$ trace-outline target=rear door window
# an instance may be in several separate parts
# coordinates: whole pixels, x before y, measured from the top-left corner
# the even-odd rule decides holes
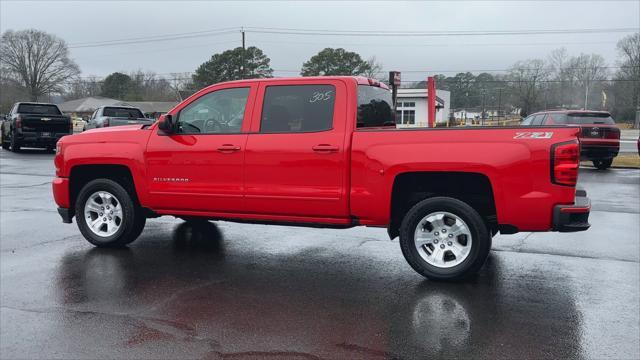
[[[264,97],[260,127],[260,133],[286,133],[327,131],[333,128],[333,117],[336,91],[334,85],[280,85],[266,87]]]

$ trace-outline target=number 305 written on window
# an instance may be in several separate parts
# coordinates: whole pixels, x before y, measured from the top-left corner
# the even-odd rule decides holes
[[[314,103],[318,101],[326,101],[331,99],[331,95],[333,91],[327,91],[325,92],[314,92],[310,99],[309,100],[310,103]]]

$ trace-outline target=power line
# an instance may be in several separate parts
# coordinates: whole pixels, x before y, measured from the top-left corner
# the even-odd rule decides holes
[[[505,30],[494,30],[490,31],[476,30],[440,31],[395,31],[363,30],[338,30],[316,29],[275,28],[264,27],[246,27],[245,31],[249,32],[279,34],[298,35],[346,36],[412,36],[425,37],[448,36],[482,36],[505,35],[537,35],[560,34],[583,34],[606,33],[637,32],[637,28],[598,28],[576,29],[551,29]]]
[[[217,36],[237,33],[237,30],[225,30],[227,31],[209,32],[204,34],[182,35],[143,38],[136,38],[128,40],[108,40],[99,42],[70,45],[67,47],[72,48],[82,48],[99,47],[112,46],[136,44],[154,42],[158,42],[178,40],[195,38],[213,36]]]
[[[311,36],[340,36],[387,37],[392,36],[427,37],[458,36],[485,36],[508,35],[543,35],[576,34],[613,33],[636,32],[638,28],[599,28],[571,29],[545,29],[509,30],[493,30],[489,31],[479,30],[447,31],[412,31],[346,30],[309,29],[291,28],[259,27],[229,27],[216,29],[141,37],[124,38],[91,42],[71,43],[68,48],[80,48],[125,45],[152,42],[170,41],[193,38],[216,36],[241,32],[242,31],[254,33]]]

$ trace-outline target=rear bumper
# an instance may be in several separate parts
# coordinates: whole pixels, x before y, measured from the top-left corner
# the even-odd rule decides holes
[[[619,152],[619,143],[613,144],[586,144],[581,142],[581,160],[606,159],[613,158],[617,156]]]
[[[581,189],[577,189],[574,205],[555,205],[553,212],[553,231],[566,232],[575,232],[588,230],[590,226],[588,219],[591,207],[590,199],[588,198],[585,190]]]
[[[58,140],[64,136],[71,134],[67,133],[51,133],[51,135],[46,137],[41,136],[41,132],[33,132],[21,131],[23,132],[17,133],[16,140],[19,144],[24,146],[45,147],[54,147]]]

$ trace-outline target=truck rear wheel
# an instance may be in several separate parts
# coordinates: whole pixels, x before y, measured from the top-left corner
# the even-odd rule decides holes
[[[604,170],[609,168],[610,167],[611,167],[613,160],[612,158],[608,159],[604,159],[594,160],[592,161],[594,166],[595,167],[600,170]]]
[[[403,219],[400,230],[400,244],[404,257],[413,269],[422,275],[433,280],[460,280],[477,273],[484,263],[491,247],[491,236],[481,216],[469,205],[459,200],[447,197],[434,197],[420,202],[411,208]]]
[[[10,142],[11,151],[14,152],[19,152],[21,147],[19,143],[15,138],[15,135],[12,135]]]
[[[145,226],[146,220],[139,205],[135,202],[129,192],[118,183],[108,179],[96,179],[86,184],[79,193],[75,206],[75,212],[78,226],[83,236],[92,244],[99,247],[119,247],[130,243],[137,239]]]

